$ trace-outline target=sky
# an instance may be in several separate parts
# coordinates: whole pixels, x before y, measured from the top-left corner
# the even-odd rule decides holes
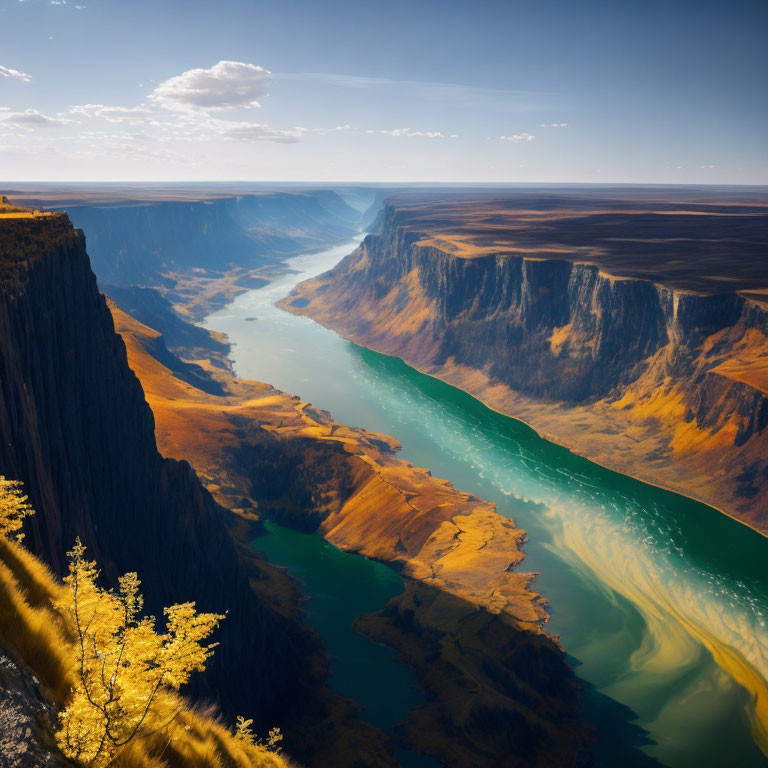
[[[0,0],[0,181],[161,181],[193,180],[413,182],[581,182],[768,184],[768,2],[764,0],[439,0]]]

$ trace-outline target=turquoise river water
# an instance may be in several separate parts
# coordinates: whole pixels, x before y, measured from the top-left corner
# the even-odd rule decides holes
[[[768,765],[756,742],[764,742],[768,670],[768,539],[707,506],[600,467],[540,437],[524,424],[496,413],[463,392],[420,373],[400,361],[360,347],[309,320],[286,313],[273,305],[298,282],[329,269],[356,246],[354,242],[291,260],[292,271],[262,288],[245,293],[206,319],[205,327],[228,334],[238,375],[268,382],[330,411],[337,421],[393,434],[404,444],[401,456],[451,480],[457,487],[488,499],[529,533],[523,570],[539,573],[535,585],[551,605],[548,631],[558,635],[586,689],[584,715],[597,729],[596,759],[600,766],[745,767]],[[331,685],[363,706],[363,719],[391,731],[404,714],[421,701],[412,673],[394,661],[390,651],[356,634],[350,625],[356,614],[380,608],[403,587],[399,577],[386,566],[336,550],[321,539],[271,525],[256,544],[273,561],[287,567],[308,586],[308,619],[324,638],[333,658]],[[420,764],[413,755],[401,754],[403,766]]]

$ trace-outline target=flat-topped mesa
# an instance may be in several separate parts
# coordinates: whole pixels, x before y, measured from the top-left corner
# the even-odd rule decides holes
[[[723,201],[664,198],[637,200],[519,194],[502,199],[397,200],[385,207],[379,229],[332,271],[301,284],[280,306],[297,314],[307,315],[360,344],[403,358],[407,363],[470,392],[495,409],[528,422],[543,435],[609,467],[685,493],[715,505],[768,532],[768,512],[763,501],[768,482],[768,312],[760,297],[768,294],[768,266],[765,260],[768,196]]]
[[[768,246],[768,195],[764,191],[731,193],[705,190],[634,190],[619,191],[529,192],[501,191],[473,197],[447,194],[421,199],[418,193],[397,196],[386,204],[380,217],[379,234],[385,237],[396,231],[422,245],[432,245],[462,258],[474,258],[486,255],[515,255],[532,259],[559,259],[575,263],[591,263],[613,277],[643,279],[687,292],[711,293],[768,289],[768,265],[763,257]]]

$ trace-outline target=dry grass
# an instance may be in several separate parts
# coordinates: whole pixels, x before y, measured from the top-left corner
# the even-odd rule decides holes
[[[285,758],[262,747],[248,744],[233,737],[231,731],[220,722],[212,709],[200,710],[189,708],[184,711],[166,728],[135,743],[132,748],[122,754],[117,763],[118,768],[163,768],[167,766],[191,766],[196,768],[289,768],[290,764]]]
[[[0,644],[7,649],[28,668],[34,672],[48,690],[52,699],[60,706],[64,703],[73,681],[67,662],[67,648],[69,641],[63,622],[51,606],[51,599],[60,594],[62,588],[54,579],[44,564],[18,545],[0,537]]]
[[[0,537],[0,646],[6,649],[25,667],[34,673],[42,683],[44,693],[59,707],[65,706],[74,679],[70,664],[72,637],[59,614],[52,608],[52,601],[59,596],[64,588],[51,573],[46,565],[18,544]],[[160,711],[182,710],[171,723],[156,723],[155,731],[137,741],[119,757],[116,766],[123,768],[288,768],[291,764],[282,757],[259,746],[247,744],[233,736],[231,732],[216,716],[213,710],[199,710],[169,691]]]

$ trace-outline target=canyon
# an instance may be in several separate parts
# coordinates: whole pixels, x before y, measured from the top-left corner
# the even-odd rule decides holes
[[[46,210],[10,224],[2,241],[4,398],[6,446],[0,472],[27,481],[41,510],[29,532],[29,545],[59,568],[67,538],[82,527],[110,577],[129,568],[139,569],[157,606],[191,591],[204,607],[235,601],[235,626],[193,694],[215,700],[227,717],[242,711],[285,729],[287,753],[309,765],[417,765],[421,753],[448,765],[660,765],[697,765],[702,756],[732,756],[744,765],[761,764],[768,694],[764,681],[762,610],[767,604],[762,537],[704,506],[592,466],[574,453],[712,503],[760,529],[764,466],[764,280],[758,256],[764,204],[759,195],[716,191],[635,189],[618,192],[458,190],[297,192],[244,190],[233,199],[214,190],[78,192],[28,189],[16,197]],[[317,585],[300,583],[278,564],[280,546],[304,546],[277,530],[295,530],[392,569],[403,591],[353,622],[358,634],[394,649],[394,662],[411,670],[418,687],[396,728],[371,724],[359,705],[338,694],[328,649],[307,624]],[[575,452],[564,451],[435,379],[446,380]],[[184,239],[218,206],[214,238],[193,246]],[[244,196],[260,199],[264,223],[234,215]],[[98,294],[81,238],[60,212],[87,226],[88,250],[105,298]],[[715,738],[681,739],[676,710]],[[244,664],[261,684],[245,695],[230,670]],[[320,250],[346,241],[364,220],[376,227],[361,243]],[[349,344],[301,315],[410,364]],[[164,247],[137,244],[130,221]],[[61,377],[61,401],[44,406]],[[68,484],[69,463],[88,466]],[[160,544],[146,546],[146,529],[160,533]],[[123,499],[103,513],[113,493]]]
[[[320,640],[298,620],[299,592],[283,571],[273,568],[231,534],[232,521],[199,482],[188,462],[163,458],[156,449],[153,416],[136,377],[128,366],[125,350],[91,270],[82,233],[74,230],[65,214],[0,221],[2,304],[0,319],[0,433],[0,473],[23,482],[37,513],[28,526],[27,546],[62,574],[66,552],[79,535],[100,563],[103,576],[113,584],[120,573],[136,568],[146,585],[147,609],[156,613],[169,603],[194,599],[199,607],[229,612],[217,638],[221,645],[205,674],[189,688],[193,695],[215,701],[230,720],[245,710],[263,730],[284,721],[292,754],[338,763],[350,754],[386,753],[385,738],[354,718],[352,708],[324,686],[326,663]]]
[[[495,511],[493,505],[454,489],[449,483],[395,456],[399,445],[392,437],[338,424],[325,411],[263,383],[239,379],[207,358],[196,359],[176,345],[170,353],[161,335],[110,303],[116,329],[125,341],[130,366],[138,376],[156,420],[156,434],[163,455],[187,458],[218,502],[247,520],[268,519],[305,531],[316,531],[336,547],[394,565],[405,580],[405,591],[374,616],[361,617],[356,625],[360,631],[392,646],[413,667],[430,698],[406,720],[406,744],[439,757],[447,765],[575,764],[589,743],[588,733],[578,721],[578,691],[559,646],[541,630],[547,618],[543,600],[530,589],[532,575],[518,572],[525,533]],[[184,365],[198,365],[218,386],[201,388],[184,375]],[[478,653],[466,654],[466,647],[475,644]],[[460,694],[465,689],[474,691],[470,700]]]
[[[65,214],[50,211],[6,218],[0,227],[2,295],[0,362],[2,376],[0,473],[22,480],[38,513],[29,526],[27,545],[61,573],[66,550],[79,534],[99,561],[108,584],[128,568],[140,571],[151,612],[174,600],[195,599],[200,609],[227,610],[218,650],[204,676],[189,692],[216,702],[226,717],[245,711],[264,730],[278,723],[286,734],[286,752],[313,765],[393,765],[388,736],[356,718],[355,707],[326,687],[327,663],[320,640],[302,623],[300,588],[283,569],[273,567],[249,545],[264,516],[307,530],[316,530],[337,546],[391,563],[405,578],[406,591],[375,616],[360,619],[358,630],[392,646],[415,669],[430,700],[406,719],[404,743],[453,765],[577,765],[586,751],[590,737],[578,717],[578,690],[559,644],[541,629],[547,617],[541,599],[530,588],[531,576],[517,571],[524,533],[486,503],[397,458],[394,438],[337,424],[324,412],[266,385],[233,377],[222,340],[187,323],[159,294],[126,288],[124,295],[166,319],[178,346],[169,351],[161,334],[131,317],[98,293],[81,232],[73,228]],[[194,340],[181,360],[179,339]],[[463,646],[479,643],[476,654],[464,654]],[[471,687],[472,699],[456,696]],[[437,663],[448,673],[434,676]]]
[[[468,391],[496,410],[527,422],[541,434],[602,465],[705,501],[763,532],[768,532],[768,272],[765,259],[768,200],[758,191],[643,189],[540,192],[398,194],[388,201],[375,232],[333,270],[302,284],[280,305],[286,310],[313,318],[358,343],[401,358],[418,369]]]
[[[229,184],[225,191],[214,186],[164,189],[138,185],[135,189],[127,185],[106,186],[97,193],[91,188],[76,189],[32,186],[9,194],[16,204],[48,211],[66,210],[75,226],[87,233],[93,269],[102,285],[168,286],[176,275],[207,274],[208,278],[237,276],[248,286],[248,270],[277,263],[287,256],[322,246],[333,240],[351,236],[356,230],[357,212],[331,189],[286,191],[244,187],[242,194],[233,194]],[[225,299],[226,295],[219,285],[218,294]]]

